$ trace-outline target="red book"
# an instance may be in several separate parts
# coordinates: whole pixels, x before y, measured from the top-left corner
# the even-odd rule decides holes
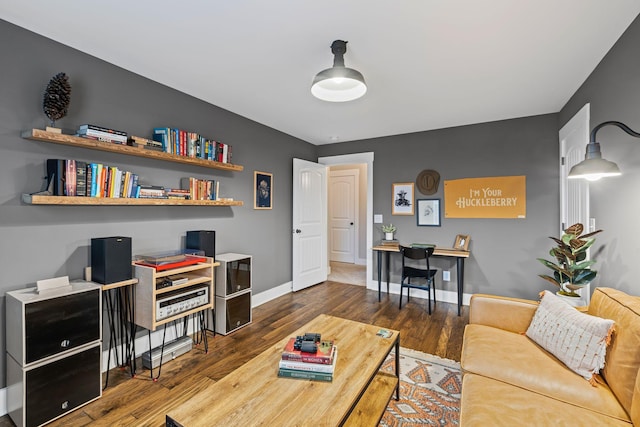
[[[328,364],[327,365],[332,364],[334,353],[333,349],[334,347],[333,341],[329,340],[323,340],[318,343],[316,352],[314,353],[304,352],[294,349],[295,338],[290,338],[284,349],[282,356],[282,360],[297,361],[308,363]]]

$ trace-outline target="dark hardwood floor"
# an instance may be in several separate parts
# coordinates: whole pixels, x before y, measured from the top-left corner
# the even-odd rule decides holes
[[[157,382],[151,381],[148,370],[139,370],[135,378],[130,377],[128,371],[113,369],[110,374],[109,386],[103,393],[103,397],[50,424],[50,426],[162,426],[169,409],[187,400],[212,380],[216,381],[266,349],[318,315],[323,313],[401,331],[401,346],[414,349],[459,361],[461,352],[463,330],[468,321],[468,307],[463,307],[462,315],[458,318],[456,305],[438,302],[431,316],[427,314],[427,300],[415,298],[398,310],[398,295],[383,294],[382,301],[378,302],[377,293],[362,286],[343,284],[329,281],[302,291],[285,295],[253,309],[253,323],[227,336],[209,336],[209,350],[206,354],[200,344],[190,352],[163,365],[161,375]],[[8,416],[0,417],[0,427],[14,425]]]

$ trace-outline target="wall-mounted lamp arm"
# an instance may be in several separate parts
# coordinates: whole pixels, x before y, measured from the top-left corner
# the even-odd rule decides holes
[[[640,138],[640,133],[634,131],[627,126],[623,123],[616,121],[607,121],[600,124],[593,128],[590,135],[590,142],[596,142],[596,135],[599,130],[603,127],[609,125],[614,125],[620,128],[628,134],[637,138]]]

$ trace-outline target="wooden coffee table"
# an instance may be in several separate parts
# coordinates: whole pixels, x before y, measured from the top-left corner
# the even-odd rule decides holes
[[[166,417],[166,425],[171,427],[224,426],[298,426],[377,425],[394,391],[399,400],[399,332],[362,323],[326,315],[321,315],[220,380],[204,389],[188,401],[168,413]],[[278,363],[285,345],[289,338],[306,332],[322,333],[322,339],[333,339],[338,347],[338,355],[333,382],[324,382],[278,377]],[[380,367],[395,346],[395,374],[380,372]],[[387,338],[376,335],[382,329],[389,331],[391,336]]]

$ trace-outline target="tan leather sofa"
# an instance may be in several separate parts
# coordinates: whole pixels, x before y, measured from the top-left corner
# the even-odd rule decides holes
[[[640,365],[640,299],[611,288],[596,288],[587,311],[589,314],[615,320],[615,331],[607,351],[605,366],[598,377],[596,388],[561,362],[524,335],[537,307],[537,302],[533,301],[476,294],[471,299],[470,320],[465,329],[461,361],[463,376],[460,425],[464,427],[475,426],[640,426],[640,377],[638,373]]]

